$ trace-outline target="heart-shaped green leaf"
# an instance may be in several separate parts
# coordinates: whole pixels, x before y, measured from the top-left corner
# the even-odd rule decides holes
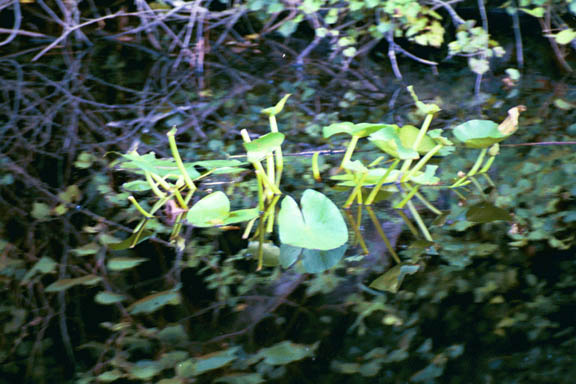
[[[418,153],[402,143],[399,133],[401,129],[396,126],[388,126],[370,135],[369,140],[379,148],[393,157],[404,160],[411,159],[416,159],[419,157]]]
[[[298,206],[295,200],[289,196],[285,197],[282,203],[278,218],[280,241],[285,244],[308,249],[328,250],[340,247],[346,243],[348,239],[348,231],[344,220],[339,210],[333,202],[321,193],[308,189],[304,193],[301,199],[302,211]]]
[[[218,225],[223,225],[228,217],[230,212],[230,203],[228,198],[222,191],[217,191],[206,196],[197,202],[187,213],[187,221],[191,224],[198,227],[210,227]]]
[[[470,148],[486,148],[507,138],[508,137],[500,132],[498,128],[498,124],[489,120],[471,120],[457,126],[453,131],[456,138]]]
[[[227,196],[222,191],[218,191],[204,197],[193,206],[187,213],[187,221],[191,224],[197,227],[211,227],[248,221],[258,217],[259,213],[257,208],[239,210],[230,212],[230,202]]]
[[[337,265],[344,255],[347,249],[347,244],[345,244],[335,249],[327,250],[304,249],[303,253],[302,264],[307,273],[321,273]]]

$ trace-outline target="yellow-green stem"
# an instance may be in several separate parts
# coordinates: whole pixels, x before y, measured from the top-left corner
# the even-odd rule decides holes
[[[157,197],[162,198],[166,197],[166,194],[163,192],[158,188],[156,183],[153,179],[150,172],[149,171],[145,171],[145,177],[153,192]]]
[[[314,152],[313,156],[312,157],[312,170],[314,179],[318,182],[321,182],[321,177],[319,169],[319,158],[320,152]]]
[[[177,129],[176,127],[173,127],[167,134],[171,151],[174,159],[183,177],[186,184],[191,191],[197,190],[194,184],[185,168],[176,145],[175,136]]]
[[[485,164],[479,172],[480,173],[484,173],[488,172],[488,171],[491,167],[495,159],[495,156],[490,156],[488,160],[487,160]]]
[[[366,172],[361,175],[356,184],[352,192],[344,205],[344,208],[349,208],[352,204],[357,194],[361,189],[364,181],[368,174],[367,172]]]
[[[475,176],[478,170],[482,164],[486,154],[488,150],[488,148],[484,148],[479,155],[472,169],[468,172],[467,176]]]
[[[368,197],[365,203],[365,205],[370,205],[372,204],[381,188],[392,171],[396,168],[400,161],[399,159],[395,159],[391,166],[390,166],[381,178],[380,178]]]
[[[253,218],[255,219],[250,220],[247,225],[245,231],[243,232],[242,239],[248,239],[249,237],[254,224],[257,219],[258,218]]]
[[[406,194],[401,202],[394,207],[394,208],[398,209],[402,209],[406,204],[406,203],[410,201],[410,200],[415,194],[418,190],[420,186],[413,186],[409,192],[409,193]]]
[[[415,195],[429,210],[438,215],[442,215],[442,212],[431,204],[421,193],[417,191],[415,194]]]
[[[410,181],[411,178],[426,165],[429,160],[442,148],[441,144],[437,145],[423,157],[419,160],[419,161],[408,173],[406,177],[406,181]]]
[[[359,139],[359,137],[357,136],[352,136],[350,141],[348,145],[340,166],[340,169],[343,169],[346,162],[350,161],[351,158],[356,146]]]
[[[426,240],[432,242],[435,240],[433,240],[431,235],[418,212],[411,201],[408,201],[406,205],[412,214],[415,220]]]
[[[128,199],[137,209],[141,214],[147,218],[153,218],[154,216],[146,211],[147,210],[144,210],[134,197],[135,196],[129,196]]]

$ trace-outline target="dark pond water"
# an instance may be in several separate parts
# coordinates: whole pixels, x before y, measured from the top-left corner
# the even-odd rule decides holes
[[[112,382],[199,383],[406,383],[571,383],[576,372],[573,355],[576,350],[575,146],[559,143],[576,140],[575,87],[570,78],[559,77],[549,68],[532,69],[513,82],[503,68],[483,77],[481,92],[474,94],[475,77],[459,63],[446,64],[437,76],[419,67],[404,67],[405,81],[399,83],[377,55],[346,71],[318,57],[301,66],[292,65],[290,48],[272,44],[261,47],[224,48],[207,61],[203,75],[175,65],[173,58],[153,55],[141,48],[127,45],[101,45],[85,51],[52,53],[37,64],[18,56],[0,58],[2,93],[0,150],[2,219],[0,223],[0,318],[3,324],[0,336],[0,383]],[[306,273],[301,264],[288,268],[268,266],[256,272],[258,243],[242,239],[245,223],[206,229],[184,225],[177,248],[169,242],[173,213],[164,211],[147,224],[152,236],[131,249],[114,250],[112,245],[127,238],[142,218],[121,186],[140,177],[118,170],[117,160],[131,149],[171,158],[166,132],[175,125],[182,160],[246,159],[240,131],[246,128],[254,138],[270,131],[261,109],[272,106],[286,93],[293,94],[278,118],[279,131],[285,133],[282,193],[299,199],[305,189],[319,190],[341,207],[350,194],[329,178],[337,172],[348,137],[322,138],[322,128],[338,121],[422,125],[406,86],[412,84],[421,100],[441,106],[430,129],[442,129],[451,140],[454,126],[471,119],[503,120],[509,107],[525,105],[518,132],[504,143],[488,175],[459,190],[448,188],[458,171],[470,170],[479,150],[459,148],[449,156],[430,160],[439,167],[439,185],[422,187],[410,203],[415,209],[394,209],[399,193],[381,193],[372,208],[355,205],[342,213],[350,235],[346,252],[324,271]],[[199,182],[195,200],[214,191],[225,191],[234,209],[255,208],[258,200],[254,174],[248,165],[242,173],[210,176]],[[368,141],[362,138],[353,157],[368,164],[383,154]],[[278,234],[266,234],[266,265],[277,259]],[[311,153],[320,150],[321,183],[313,180]],[[151,193],[134,193],[146,210],[155,203]]]

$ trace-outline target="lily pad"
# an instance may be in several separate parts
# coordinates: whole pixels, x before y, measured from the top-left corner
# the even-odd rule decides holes
[[[304,268],[307,273],[320,273],[328,270],[338,264],[343,257],[347,249],[347,243],[337,248],[329,250],[322,250],[304,249],[303,254],[302,263]]]
[[[261,349],[257,355],[264,359],[264,363],[271,365],[285,365],[308,357],[312,357],[316,348],[316,344],[311,346],[293,343],[289,341],[284,341],[267,348]]]
[[[191,224],[197,227],[211,227],[221,225],[225,225],[247,221],[257,217],[260,212],[256,209],[246,209],[230,212],[230,202],[227,196],[222,191],[218,191],[204,197],[193,206],[187,213],[187,221]]]
[[[489,120],[471,120],[457,126],[453,131],[456,138],[470,148],[486,148],[503,140],[509,136],[502,134],[498,128],[498,124]]]
[[[302,211],[298,206],[295,200],[289,196],[285,197],[282,202],[280,211],[278,215],[279,232],[281,243],[308,249],[328,250],[340,247],[348,241],[348,232],[346,224],[338,208],[331,200],[321,193],[308,188],[304,193],[301,199]]]
[[[284,134],[277,132],[272,132],[262,136],[255,140],[243,144],[247,153],[247,157],[249,162],[254,162],[263,160],[267,155],[272,154],[275,149],[281,146],[285,138]]]
[[[343,133],[361,138],[366,137],[370,135],[375,132],[387,127],[396,127],[395,125],[383,124],[362,123],[358,124],[353,123],[349,122],[341,122],[339,123],[335,123],[323,128],[323,137],[328,138],[334,135]]]

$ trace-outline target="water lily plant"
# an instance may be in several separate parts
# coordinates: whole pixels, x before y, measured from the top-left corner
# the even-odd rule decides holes
[[[468,148],[476,148],[481,150],[473,166],[468,173],[460,177],[452,186],[452,188],[464,185],[468,178],[480,173],[484,173],[488,171],[499,151],[498,143],[510,137],[518,128],[518,120],[520,113],[526,110],[525,106],[521,105],[509,109],[507,117],[500,125],[490,120],[471,120],[457,126],[454,130],[454,136]],[[482,168],[486,154],[489,154],[489,158]]]

